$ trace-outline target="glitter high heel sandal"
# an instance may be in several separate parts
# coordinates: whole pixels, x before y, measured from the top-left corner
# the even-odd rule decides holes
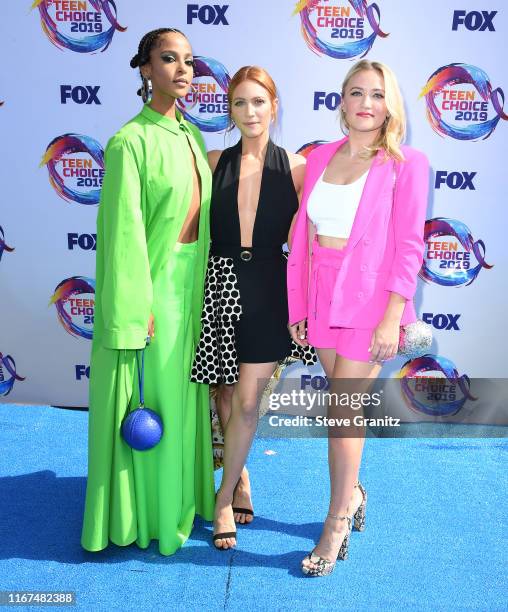
[[[335,567],[336,561],[330,561],[314,554],[314,550],[307,555],[306,559],[309,559],[316,567],[312,568],[304,566],[301,568],[303,573],[309,576],[318,577],[326,576],[332,573]],[[343,521],[347,521],[346,531],[337,555],[337,560],[346,560],[348,556],[348,550],[349,542],[352,526],[351,518],[348,516],[341,516],[328,513],[327,518],[330,518]]]

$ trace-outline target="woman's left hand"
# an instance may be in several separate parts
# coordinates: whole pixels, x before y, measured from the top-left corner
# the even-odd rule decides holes
[[[369,349],[371,356],[371,362],[383,362],[393,358],[397,355],[400,333],[400,322],[396,320],[382,320],[380,324],[375,328]]]

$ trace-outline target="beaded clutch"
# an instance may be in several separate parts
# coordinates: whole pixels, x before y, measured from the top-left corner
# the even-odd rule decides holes
[[[432,342],[432,329],[430,325],[419,319],[415,322],[400,327],[400,332],[398,354],[411,358],[419,357],[427,353],[431,346]]]

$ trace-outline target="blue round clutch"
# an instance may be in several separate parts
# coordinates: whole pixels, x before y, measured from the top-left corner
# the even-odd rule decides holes
[[[143,407],[139,407],[128,414],[122,424],[121,432],[124,440],[131,448],[140,451],[149,450],[158,444],[162,437],[163,431],[163,424],[159,415],[151,409]]]

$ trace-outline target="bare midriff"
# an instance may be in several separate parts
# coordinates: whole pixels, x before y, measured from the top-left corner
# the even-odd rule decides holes
[[[190,243],[195,242],[198,238],[201,195],[201,181],[197,169],[194,155],[189,145],[191,159],[192,173],[192,194],[189,209],[181,230],[178,242],[183,243]]]
[[[336,249],[341,250],[345,247],[347,243],[347,239],[334,237],[329,236],[317,235],[318,244],[322,247]]]

